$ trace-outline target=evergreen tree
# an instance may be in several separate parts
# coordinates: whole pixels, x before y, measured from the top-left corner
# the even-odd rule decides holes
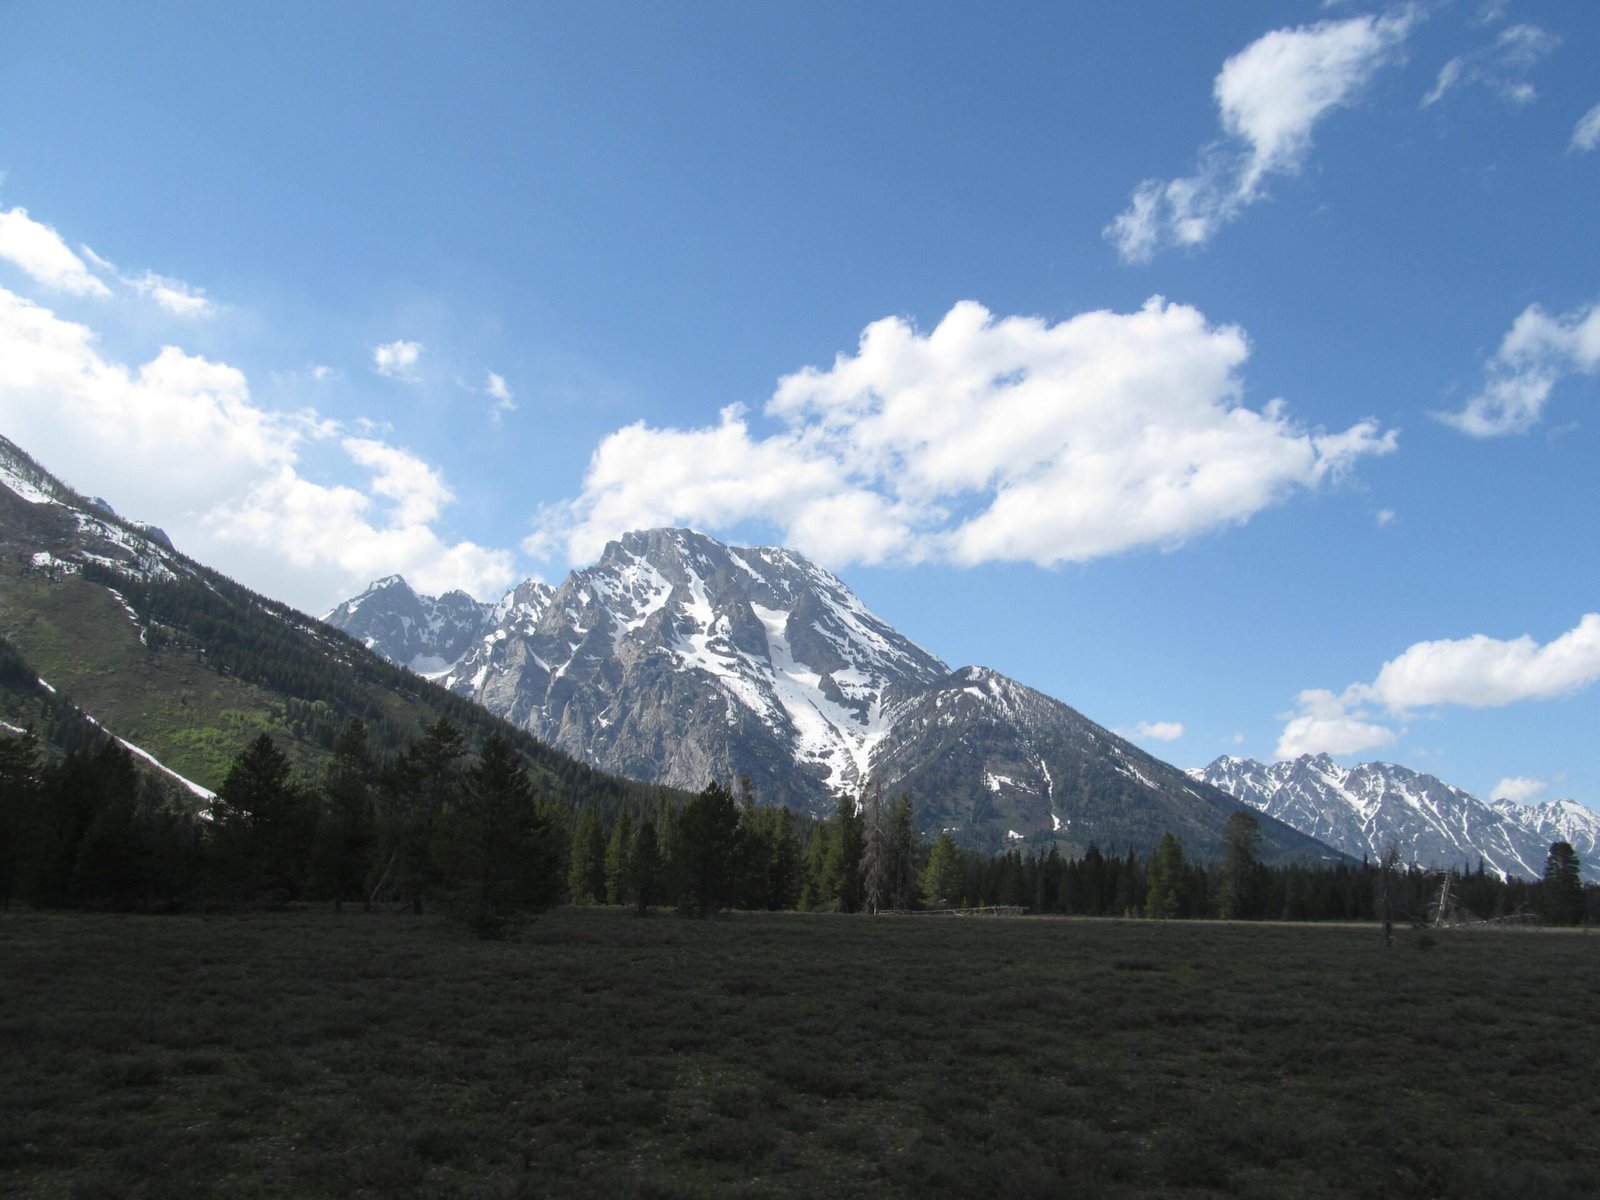
[[[556,869],[558,860],[549,825],[538,805],[526,770],[503,736],[497,733],[487,738],[477,761],[467,769],[455,802],[443,819],[443,855],[449,876],[457,890],[455,911],[473,931],[486,938],[501,936],[519,913],[545,907],[556,897],[559,885]]]
[[[827,857],[822,874],[822,903],[836,905],[841,912],[861,912],[862,893],[861,882],[861,855],[866,845],[866,818],[851,795],[842,795],[834,807],[834,823],[827,842]]]
[[[368,728],[357,718],[352,718],[339,736],[323,779],[313,854],[313,871],[320,894],[331,897],[338,912],[345,900],[361,895],[374,840],[374,767],[368,751]]]
[[[305,884],[315,809],[307,793],[291,781],[291,763],[269,734],[261,733],[236,757],[212,806],[217,855],[215,861],[218,893],[239,900],[279,904],[298,897]]]
[[[1259,819],[1252,813],[1240,809],[1230,816],[1224,830],[1225,855],[1220,878],[1218,915],[1226,920],[1255,916],[1258,887],[1256,854],[1262,838]]]
[[[0,736],[0,910],[9,908],[13,896],[20,888],[24,863],[33,855],[33,828],[36,820],[42,783],[38,740],[31,729],[17,736]]]
[[[606,897],[607,903],[618,905],[629,904],[632,899],[634,843],[634,828],[632,814],[625,808],[618,813],[606,851],[605,862]]]
[[[796,832],[793,813],[786,807],[779,807],[772,818],[768,872],[767,907],[774,910],[790,910],[799,906],[805,875],[803,854],[799,838]]]
[[[960,907],[965,879],[964,866],[960,850],[951,834],[944,831],[935,842],[921,880],[922,892],[927,903],[934,907]]]
[[[874,914],[892,902],[891,887],[892,863],[888,832],[885,828],[880,789],[874,788],[863,826],[860,868],[863,909]]]
[[[585,806],[579,814],[572,838],[568,885],[569,902],[576,905],[593,905],[606,902],[606,848],[604,836],[598,816],[591,806]]]
[[[672,857],[678,890],[679,911],[686,915],[704,917],[711,915],[728,903],[736,886],[742,834],[739,811],[731,792],[714,782],[686,803],[678,814],[674,831]]]
[[[407,901],[414,913],[420,914],[437,881],[436,840],[440,818],[455,803],[466,746],[461,732],[442,718],[426,730],[422,738],[402,754],[380,780],[379,828],[386,862],[372,895],[391,890]]]
[[[1546,919],[1555,924],[1576,924],[1583,918],[1584,901],[1580,860],[1571,844],[1565,841],[1557,841],[1550,846],[1544,871],[1541,901],[1541,906]]]
[[[639,916],[647,915],[650,905],[658,901],[661,878],[661,856],[659,848],[659,834],[652,818],[646,814],[638,829],[630,862],[629,892],[632,896]]]
[[[890,877],[890,892],[892,905],[898,911],[907,911],[913,907],[920,889],[917,868],[919,843],[910,796],[902,791],[892,808],[889,821]]]
[[[1170,919],[1185,915],[1180,906],[1187,864],[1182,846],[1176,836],[1169,831],[1164,834],[1152,859],[1148,871],[1146,915],[1154,919]]]

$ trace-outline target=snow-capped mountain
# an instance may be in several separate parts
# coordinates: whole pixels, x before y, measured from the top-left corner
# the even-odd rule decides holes
[[[661,529],[631,533],[609,544],[596,565],[576,571],[557,587],[526,582],[495,605],[417,596],[400,580],[383,580],[324,617],[392,660],[417,670],[574,755],[617,774],[688,788],[749,776],[759,797],[823,814],[845,793],[909,791],[924,829],[958,828],[972,842],[998,844],[1039,834],[1075,845],[1152,846],[1167,827],[1181,833],[1197,854],[1214,845],[1235,802],[1137,749],[1061,703],[983,668],[952,669],[877,617],[835,576],[788,549],[732,547],[691,530]],[[1275,827],[1269,842],[1281,853],[1326,853],[1288,830]]]
[[[1525,878],[1540,878],[1551,843],[1568,839],[1582,858],[1586,875],[1594,878],[1594,850],[1600,838],[1600,816],[1570,800],[1532,807],[1501,800],[1489,804],[1430,775],[1394,764],[1374,762],[1343,768],[1326,755],[1308,756],[1270,764],[1227,755],[1189,774],[1350,855],[1378,858],[1392,842],[1408,860],[1429,867],[1475,866],[1480,856],[1488,869]],[[1587,857],[1580,841],[1590,848]]]
[[[1573,847],[1581,862],[1583,876],[1600,883],[1600,814],[1572,799],[1526,804],[1504,799],[1491,800],[1489,807],[1532,833],[1545,848],[1558,841],[1565,841]]]

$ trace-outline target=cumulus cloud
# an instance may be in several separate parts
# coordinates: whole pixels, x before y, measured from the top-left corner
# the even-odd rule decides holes
[[[1393,742],[1397,732],[1379,719],[1404,720],[1416,711],[1450,706],[1488,708],[1569,694],[1600,680],[1600,613],[1584,614],[1577,626],[1542,646],[1529,636],[1503,640],[1480,634],[1464,638],[1418,642],[1383,664],[1372,682],[1351,684],[1341,694],[1319,688],[1300,693],[1296,712],[1290,713],[1277,751],[1281,759],[1309,752],[1352,753]]]
[[[25,208],[17,207],[0,213],[0,258],[9,261],[38,283],[52,290],[72,295],[106,298],[111,294],[109,289],[66,244],[54,229],[30,218]]]
[[[1184,734],[1184,725],[1180,722],[1159,721],[1155,722],[1140,721],[1132,730],[1130,736],[1137,740],[1151,740],[1163,742],[1170,742],[1180,739]]]
[[[1485,387],[1458,412],[1434,414],[1438,419],[1473,437],[1489,437],[1526,432],[1539,422],[1550,393],[1563,377],[1573,374],[1594,374],[1600,367],[1600,301],[1555,317],[1535,303],[1518,315],[1487,368]]]
[[[146,271],[142,276],[123,279],[127,284],[140,294],[154,300],[160,307],[177,316],[189,318],[208,318],[215,314],[215,306],[202,290],[179,280]]]
[[[374,370],[379,374],[387,377],[409,381],[416,380],[415,367],[425,346],[420,343],[401,339],[374,347],[372,352]]]
[[[1255,409],[1244,405],[1239,370],[1250,352],[1242,330],[1209,324],[1199,311],[1156,298],[1134,313],[1090,312],[1052,325],[1039,318],[995,317],[975,302],[960,302],[926,335],[898,317],[877,321],[863,332],[857,352],[783,378],[765,409],[779,431],[760,437],[738,405],[723,409],[715,425],[691,429],[653,428],[640,421],[607,437],[594,452],[578,498],[542,513],[528,549],[544,554],[560,544],[575,561],[592,557],[608,539],[628,529],[684,522],[717,529],[755,518],[781,527],[785,543],[828,563],[937,560],[968,564],[1005,560],[1050,564],[1089,560],[1146,545],[1174,547],[1199,534],[1242,522],[1293,493],[1338,477],[1363,456],[1393,451],[1397,439],[1369,419],[1337,433],[1305,429],[1291,419],[1282,400]]]
[[[487,596],[511,583],[515,568],[509,552],[442,540],[430,524],[452,497],[439,474],[416,456],[372,438],[344,437],[339,443],[355,476],[365,476],[364,487],[316,482],[302,475],[302,453],[308,443],[340,437],[340,426],[311,412],[278,413],[256,405],[243,372],[168,345],[137,368],[105,358],[91,330],[0,288],[0,427],[46,466],[65,475],[70,483],[109,497],[121,512],[162,525],[187,551],[268,593],[315,612],[379,574],[401,571],[426,590],[459,587]]]
[[[1297,696],[1297,711],[1285,715],[1287,722],[1274,752],[1278,759],[1293,759],[1305,754],[1355,754],[1390,744],[1398,737],[1394,730],[1378,723],[1351,697],[1337,695],[1325,689],[1307,689]]]
[[[1528,104],[1536,98],[1536,90],[1527,77],[1534,67],[1561,43],[1558,36],[1532,24],[1518,24],[1502,30],[1492,44],[1448,61],[1441,69],[1434,86],[1423,98],[1421,107],[1430,107],[1459,86],[1474,85],[1484,86],[1512,104]]]
[[[1491,798],[1508,800],[1518,803],[1530,803],[1547,790],[1548,784],[1543,781],[1526,777],[1508,777],[1500,780],[1493,788]]]
[[[1193,175],[1170,180],[1146,180],[1135,189],[1128,207],[1104,230],[1125,262],[1145,262],[1164,246],[1198,246],[1208,241],[1220,228],[1264,196],[1264,184],[1270,176],[1297,174],[1311,151],[1313,128],[1333,110],[1353,104],[1380,68],[1396,59],[1416,16],[1410,7],[1385,16],[1363,16],[1271,31],[1226,61],[1212,88],[1225,137],[1201,150],[1199,167]]]
[[[1572,149],[1582,152],[1593,151],[1600,143],[1600,104],[1595,104],[1577,123],[1572,134],[1571,143]]]
[[[497,422],[506,414],[516,411],[517,407],[513,393],[502,376],[492,371],[487,371],[485,393],[496,402],[491,409],[491,418]]]

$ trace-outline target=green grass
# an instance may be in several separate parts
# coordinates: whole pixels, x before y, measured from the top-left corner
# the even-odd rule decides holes
[[[1057,920],[961,920],[740,914],[704,923],[574,908],[545,915],[508,943],[477,943],[432,918],[317,911],[245,917],[0,915],[0,1193],[18,1196],[1062,1196],[1593,1196],[1600,1184],[1592,1142],[1600,1111],[1589,1074],[1600,939],[1574,933],[1408,933],[1386,950],[1373,929]]]

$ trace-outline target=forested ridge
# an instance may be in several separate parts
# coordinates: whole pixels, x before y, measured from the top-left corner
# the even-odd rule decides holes
[[[1077,859],[1016,849],[995,856],[961,848],[947,831],[927,840],[917,831],[909,798],[843,797],[830,819],[817,821],[759,802],[745,781],[736,790],[715,782],[688,798],[664,792],[610,806],[593,801],[573,804],[498,731],[474,750],[460,730],[443,718],[394,755],[376,755],[363,722],[354,718],[340,731],[327,766],[315,778],[299,774],[269,734],[260,734],[235,760],[215,800],[198,813],[108,736],[50,759],[32,732],[0,737],[0,903],[144,910],[269,907],[305,902],[447,910],[483,935],[499,935],[526,916],[556,903],[625,905],[643,914],[658,906],[701,917],[731,908],[859,913],[964,911],[1004,908],[1035,913],[1123,917],[1418,921],[1433,918],[1446,878],[1455,912],[1485,918],[1521,916],[1564,925],[1600,918],[1600,887],[1579,884],[1577,857],[1565,842],[1553,845],[1544,881],[1504,880],[1469,862],[1446,873],[1385,863],[1271,866],[1256,859],[1260,828],[1243,812],[1230,823],[1226,854],[1216,863],[1192,862],[1171,833],[1149,857],[1093,847]]]

